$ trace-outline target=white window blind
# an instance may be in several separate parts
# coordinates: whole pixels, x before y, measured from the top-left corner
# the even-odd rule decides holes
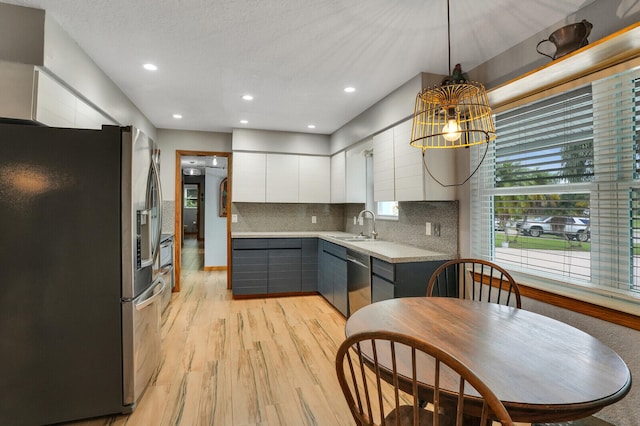
[[[543,280],[625,291],[640,291],[640,149],[638,145],[637,107],[640,103],[639,71],[632,70],[590,83],[582,87],[503,112],[496,115],[496,142],[472,183],[471,190],[473,215],[472,224],[472,252],[474,256],[493,260],[514,271]]]

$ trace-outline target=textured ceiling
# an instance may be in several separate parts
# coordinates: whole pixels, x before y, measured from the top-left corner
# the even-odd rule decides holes
[[[0,0],[4,2],[45,9],[158,128],[168,128],[228,132],[246,118],[249,128],[330,134],[390,92],[421,72],[447,74],[446,0],[134,0],[89,1],[85,0]],[[461,62],[467,71],[566,17],[592,0],[451,0],[452,63]],[[155,72],[145,71],[141,65],[150,61],[159,67]],[[255,96],[249,103],[240,98],[247,92]],[[347,94],[342,90],[347,86],[356,87],[356,93]],[[182,120],[172,119],[174,113],[183,114]],[[307,124],[316,124],[315,130],[308,130]]]

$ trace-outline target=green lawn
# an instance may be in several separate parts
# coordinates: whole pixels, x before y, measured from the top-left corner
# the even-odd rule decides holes
[[[515,236],[510,234],[510,239],[509,248],[534,249],[568,251],[566,250],[590,252],[590,242],[569,241],[562,237],[551,235],[544,235],[540,237],[533,237],[521,235],[518,235],[517,242],[514,242]],[[505,234],[501,231],[495,231],[495,247],[501,247],[503,242],[505,239]]]
[[[540,237],[534,237],[518,235],[517,242],[513,241],[515,236],[510,234],[510,248],[531,249],[551,250],[568,251],[566,250],[577,251],[590,252],[591,242],[568,241],[564,238],[557,236],[547,234]],[[495,231],[495,247],[501,247],[505,237],[504,231]],[[632,250],[634,256],[640,256],[640,244],[633,244]]]

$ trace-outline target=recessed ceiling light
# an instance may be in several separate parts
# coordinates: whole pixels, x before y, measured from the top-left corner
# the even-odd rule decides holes
[[[176,119],[180,119],[184,117],[180,114],[173,114],[173,118]]]
[[[316,126],[313,124],[309,124],[307,127],[310,129],[315,129]]]
[[[243,124],[248,124],[248,120],[240,120],[240,123]]]
[[[348,87],[344,88],[344,90],[346,93],[352,93],[356,91],[357,90],[353,87]]]
[[[142,66],[147,70],[152,71],[156,71],[158,69],[156,65],[149,63],[147,63]]]
[[[250,101],[254,99],[254,97],[253,96],[249,94],[246,94],[242,96],[242,100],[243,99],[247,101]]]

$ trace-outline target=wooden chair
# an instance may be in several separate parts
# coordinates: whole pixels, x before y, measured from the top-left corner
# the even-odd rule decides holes
[[[470,413],[480,425],[488,425],[492,419],[504,425],[513,425],[512,421],[503,404],[485,383],[468,368],[450,354],[429,343],[404,334],[382,331],[356,334],[346,339],[339,348],[336,358],[337,377],[356,424],[360,426],[438,426],[467,425]],[[463,392],[475,396],[470,400],[464,398]],[[421,408],[421,401],[426,401],[430,404],[425,408]],[[417,382],[434,384],[426,387]]]
[[[521,297],[519,287],[513,278],[505,269],[494,263],[479,259],[471,259],[467,258],[448,261],[435,270],[429,280],[427,290],[427,296],[442,297],[455,297],[496,303],[521,308]]]

